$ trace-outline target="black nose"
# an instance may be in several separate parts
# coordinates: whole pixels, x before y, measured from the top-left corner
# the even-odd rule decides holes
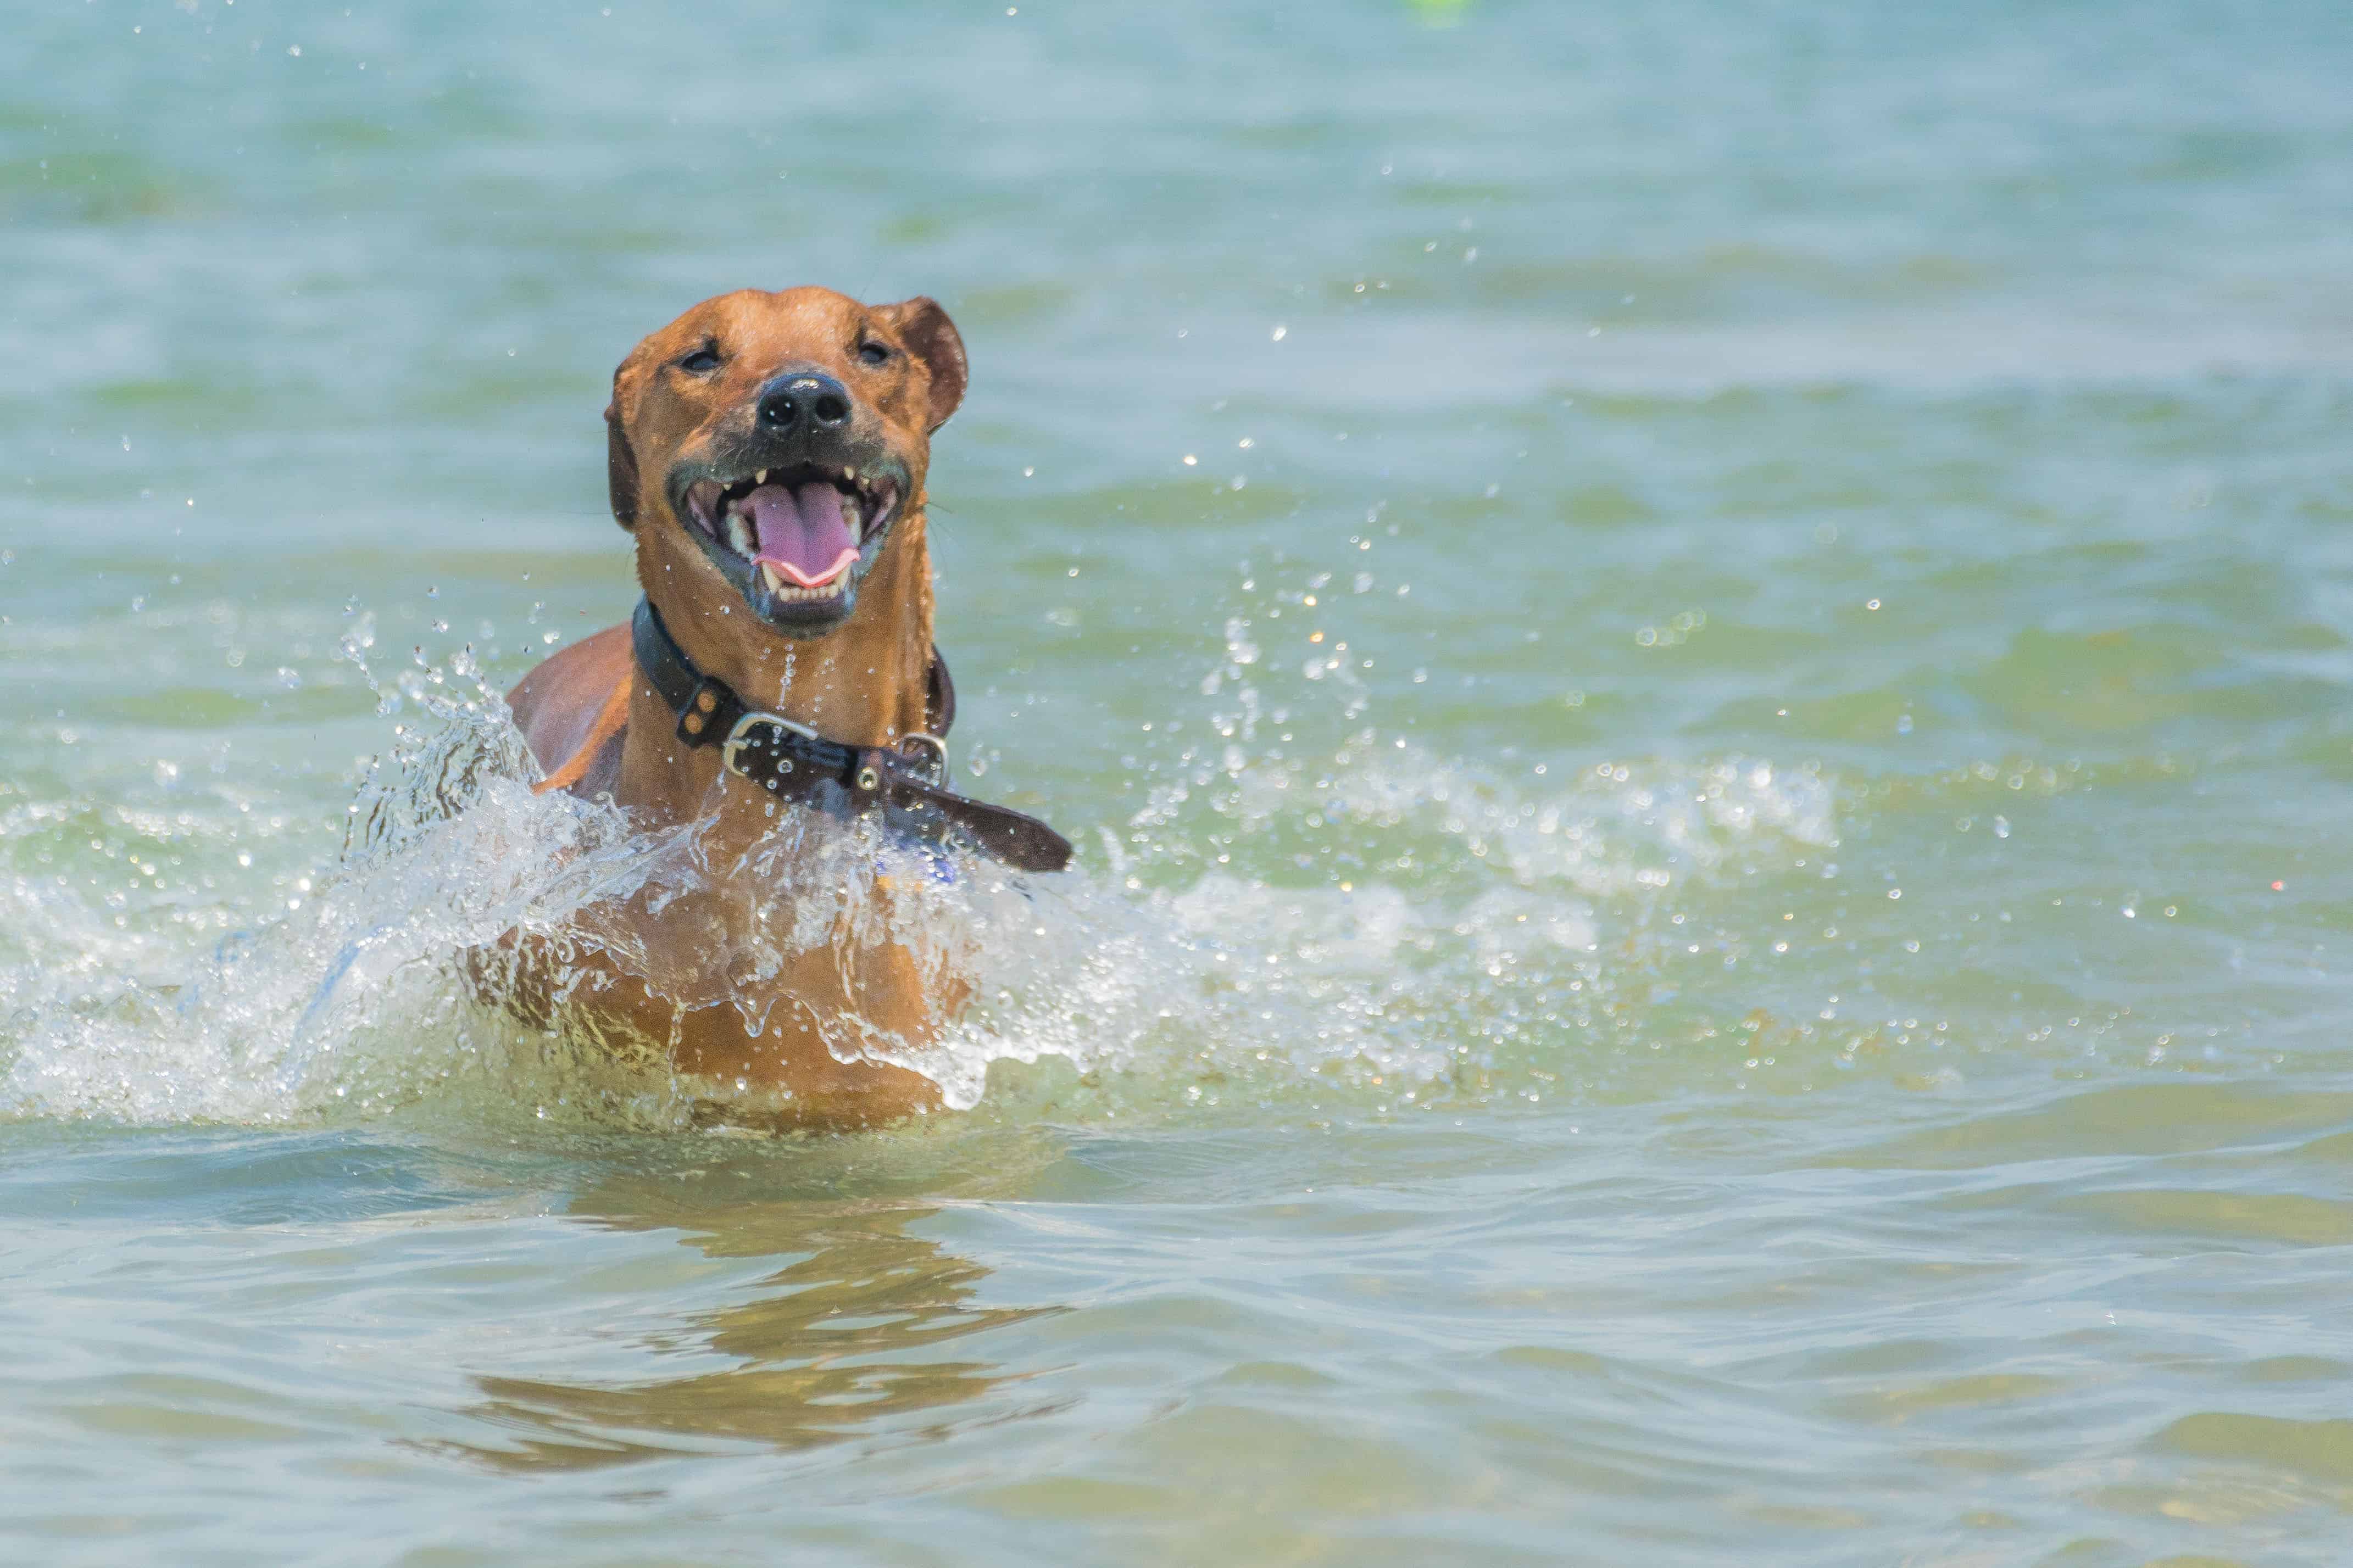
[[[762,426],[779,431],[801,427],[837,427],[848,422],[852,410],[847,389],[835,378],[814,372],[797,372],[777,377],[762,388],[757,405],[757,417]]]

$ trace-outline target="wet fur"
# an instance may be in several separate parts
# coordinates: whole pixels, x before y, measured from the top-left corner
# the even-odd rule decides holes
[[[854,745],[886,745],[923,726],[934,605],[923,506],[930,437],[962,401],[966,372],[961,342],[944,310],[927,298],[873,308],[823,289],[744,290],[705,300],[640,342],[617,370],[607,420],[609,490],[616,519],[635,533],[638,580],[694,664],[757,703]],[[914,1071],[876,1060],[839,1060],[827,1037],[845,1047],[871,1028],[915,1045],[930,1041],[963,1002],[966,987],[954,975],[926,974],[905,947],[870,935],[889,923],[851,914],[827,946],[785,956],[782,970],[763,982],[768,1023],[755,1037],[733,1005],[684,1005],[594,950],[560,959],[556,938],[518,942],[521,982],[505,999],[531,1021],[610,1043],[621,1054],[662,1057],[684,1075],[758,1086],[773,1113],[791,1121],[838,1127],[893,1120],[940,1104],[935,1085]],[[707,558],[672,509],[665,477],[739,440],[761,385],[785,369],[815,366],[852,392],[862,435],[884,444],[911,477],[900,511],[841,626],[818,637],[788,637],[763,624]],[[605,794],[649,829],[698,822],[709,865],[737,869],[776,826],[769,799],[722,768],[717,748],[689,749],[676,741],[671,713],[634,669],[626,624],[600,631],[535,667],[508,698],[532,754],[559,786],[588,799]],[[723,870],[710,885],[655,909],[644,899],[596,912],[600,923],[622,922],[630,944],[684,971],[723,933],[742,931],[763,888],[732,885]],[[711,342],[725,346],[726,363],[708,377],[681,373],[678,362]],[[887,364],[868,365],[857,352],[869,340],[892,350]]]

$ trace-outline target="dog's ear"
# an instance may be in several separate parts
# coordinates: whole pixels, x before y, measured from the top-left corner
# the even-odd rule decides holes
[[[638,521],[639,468],[623,425],[620,405],[619,374],[617,371],[614,395],[604,414],[608,434],[608,488],[610,506],[615,521],[626,530],[633,530]]]
[[[925,364],[930,375],[926,429],[936,430],[949,419],[961,403],[967,384],[967,363],[961,336],[943,307],[931,298],[920,296],[881,310],[912,353]]]

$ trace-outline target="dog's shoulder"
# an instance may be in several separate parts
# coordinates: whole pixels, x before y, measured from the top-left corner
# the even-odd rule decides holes
[[[632,659],[629,628],[626,624],[606,628],[554,654],[532,669],[510,692],[506,700],[529,749],[553,785],[590,794],[607,753],[617,753]]]

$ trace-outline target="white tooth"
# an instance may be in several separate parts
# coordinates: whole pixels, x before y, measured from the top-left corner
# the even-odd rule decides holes
[[[767,586],[772,593],[781,594],[786,587],[782,575],[775,566],[764,562],[760,566]]]
[[[844,477],[849,482],[855,483],[858,477],[858,471],[853,466],[844,469]]]
[[[765,484],[768,479],[769,469],[757,470],[755,477],[755,484]]]

